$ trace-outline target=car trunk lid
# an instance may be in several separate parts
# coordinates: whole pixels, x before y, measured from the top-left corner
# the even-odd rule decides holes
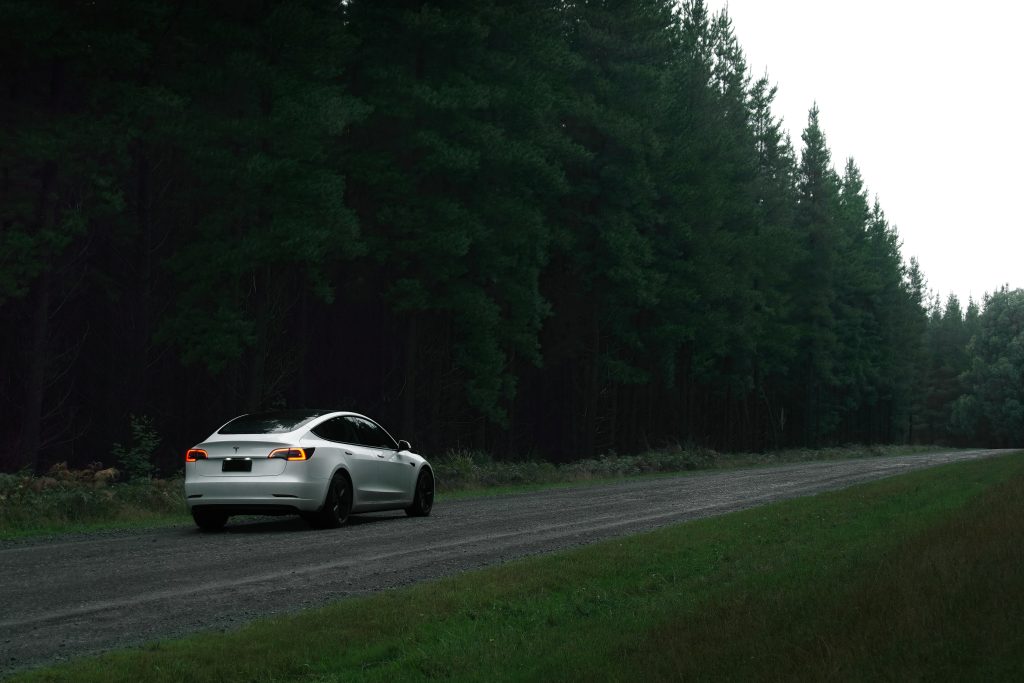
[[[285,445],[280,442],[257,440],[233,439],[204,444],[202,448],[207,452],[207,458],[197,462],[199,474],[203,476],[273,476],[281,474],[287,465],[284,459],[272,459],[268,457],[271,452]]]

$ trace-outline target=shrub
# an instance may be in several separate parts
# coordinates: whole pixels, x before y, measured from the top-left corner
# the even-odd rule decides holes
[[[0,474],[0,532],[22,532],[33,529],[56,530],[70,525],[117,522],[136,522],[149,518],[183,515],[186,512],[181,479],[157,479],[110,484],[97,474],[108,470],[69,470],[62,462],[44,476],[36,477],[26,474]]]
[[[130,415],[132,439],[131,447],[125,447],[118,443],[113,443],[112,454],[125,472],[129,480],[137,480],[148,479],[153,475],[155,468],[153,461],[153,454],[161,441],[149,417]]]

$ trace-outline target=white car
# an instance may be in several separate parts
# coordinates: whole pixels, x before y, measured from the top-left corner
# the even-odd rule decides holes
[[[285,410],[242,415],[226,423],[208,438],[187,451],[184,485],[187,503],[196,524],[203,530],[220,530],[232,514],[298,514],[318,529],[342,526],[350,513],[402,509],[410,516],[427,516],[431,512],[434,494],[434,477],[428,461],[413,452],[408,441],[395,441],[387,431],[367,416],[345,411],[306,410]]]

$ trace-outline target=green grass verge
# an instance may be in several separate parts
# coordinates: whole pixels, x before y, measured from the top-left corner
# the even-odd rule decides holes
[[[17,681],[375,681],[444,679],[465,680],[875,680],[1009,680],[1024,668],[1024,456],[1014,455],[929,469],[844,490],[699,521],[359,599],[346,600],[318,610],[258,622],[234,632],[203,634],[24,674]]]

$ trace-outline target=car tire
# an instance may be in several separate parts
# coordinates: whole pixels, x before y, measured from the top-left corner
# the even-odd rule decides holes
[[[352,507],[353,495],[351,480],[344,472],[338,472],[333,476],[327,491],[324,504],[321,509],[306,518],[313,527],[323,529],[340,527],[346,522]]]
[[[420,473],[417,480],[414,498],[412,505],[404,510],[409,517],[424,517],[429,516],[432,509],[434,496],[434,479],[430,470],[424,468]]]
[[[219,511],[199,508],[192,509],[192,516],[196,525],[203,531],[210,532],[223,530],[229,515]]]

